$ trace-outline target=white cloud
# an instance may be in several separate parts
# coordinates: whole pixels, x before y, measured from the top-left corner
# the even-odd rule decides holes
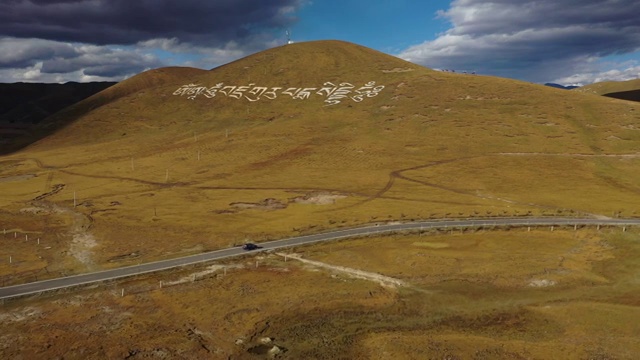
[[[542,0],[525,2],[514,0],[454,0],[447,11],[439,11],[439,16],[448,19],[453,27],[433,40],[407,48],[398,55],[402,58],[434,68],[463,70],[540,82],[566,78],[574,74],[584,74],[597,72],[594,60],[610,55],[632,53],[640,50],[640,2],[633,0]]]
[[[29,81],[40,78],[41,74],[42,75],[41,71],[43,63],[42,62],[38,62],[33,66],[26,69],[22,74],[22,78]]]
[[[552,82],[564,85],[575,85],[580,86],[598,82],[609,81],[625,81],[640,78],[640,66],[626,66],[623,64],[612,64],[615,68],[607,70],[596,70],[589,72],[582,72],[556,79]]]
[[[186,61],[180,60],[179,65],[208,69],[216,67],[233,61],[264,49],[284,44],[285,40],[274,38],[264,35],[257,35],[252,37],[250,41],[246,41],[242,43],[235,41],[229,41],[221,46],[213,46],[209,47],[182,42],[175,38],[160,38],[152,39],[138,43],[137,46],[148,51],[159,49],[174,55],[183,55],[189,57]]]

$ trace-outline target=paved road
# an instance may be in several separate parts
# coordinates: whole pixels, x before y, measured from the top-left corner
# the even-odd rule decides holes
[[[455,228],[489,226],[551,226],[574,225],[581,226],[585,225],[596,226],[640,226],[640,219],[610,219],[604,220],[594,219],[562,218],[496,218],[494,219],[459,220],[441,220],[377,225],[333,231],[325,233],[295,237],[260,243],[261,249],[249,252],[252,253],[339,239],[381,233],[387,233],[399,231],[435,228]],[[108,270],[11,286],[0,288],[0,299],[16,297],[76,286],[160,271],[168,269],[247,254],[248,252],[236,247],[177,258]]]

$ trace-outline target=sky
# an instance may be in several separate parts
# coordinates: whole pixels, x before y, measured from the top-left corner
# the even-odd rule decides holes
[[[0,0],[0,82],[120,81],[146,70],[166,66],[187,66],[210,69],[262,50],[286,44],[288,30],[294,42],[329,39],[339,39],[363,45],[433,69],[445,69],[512,78],[537,83],[553,82],[565,85],[580,85],[609,80],[620,81],[640,78],[640,0],[455,0],[451,1],[439,0]]]

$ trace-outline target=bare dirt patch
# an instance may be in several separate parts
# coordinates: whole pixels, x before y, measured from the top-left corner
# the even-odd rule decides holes
[[[334,204],[338,200],[346,198],[345,195],[325,193],[310,193],[312,194],[307,194],[303,196],[293,198],[289,201],[292,202],[302,204],[327,205]]]
[[[417,247],[435,249],[440,249],[449,248],[451,245],[447,243],[441,242],[416,242],[412,243],[412,245]]]
[[[27,306],[27,307],[21,308],[10,312],[0,313],[0,322],[2,323],[21,322],[29,319],[41,317],[42,310],[40,308]]]
[[[47,215],[51,214],[51,210],[47,208],[38,206],[30,206],[32,207],[28,207],[20,209],[20,213],[26,214],[41,215]]]
[[[268,210],[274,210],[285,209],[287,206],[287,204],[277,199],[272,198],[268,198],[258,202],[253,203],[247,202],[235,202],[230,204],[231,207],[238,209],[247,209]]]
[[[556,281],[552,280],[544,279],[534,279],[529,282],[528,286],[533,287],[548,287],[556,285]]]
[[[233,214],[242,210],[257,210],[270,211],[286,209],[290,204],[301,204],[324,205],[328,205],[335,204],[337,200],[346,198],[346,195],[321,192],[312,192],[301,196],[297,196],[286,200],[282,200],[274,198],[269,198],[256,202],[233,202],[229,204],[230,209],[224,209],[214,210],[212,211],[218,214]]]
[[[71,236],[71,242],[69,245],[69,253],[88,270],[93,270],[95,265],[93,259],[93,249],[99,244],[96,238],[89,230],[93,220],[88,216],[74,209],[44,202],[37,202],[37,207],[56,213],[69,215],[72,219],[72,223],[67,233]]]
[[[414,69],[408,68],[394,68],[392,69],[386,69],[380,70],[384,73],[398,73],[409,72],[414,71]]]
[[[93,255],[92,249],[98,245],[96,239],[89,233],[74,233],[71,245],[69,250],[72,256],[77,260],[90,269],[92,268],[94,264],[92,259]]]

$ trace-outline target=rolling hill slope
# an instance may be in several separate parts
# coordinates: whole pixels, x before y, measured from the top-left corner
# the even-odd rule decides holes
[[[621,81],[615,81],[603,82],[591,84],[577,90],[576,91],[601,95],[612,98],[630,101],[640,102],[640,79],[633,79],[635,80]]]
[[[384,220],[407,220],[417,218],[591,214],[610,216],[635,216],[640,209],[640,188],[636,180],[640,172],[640,105],[501,78],[438,72],[356,45],[335,40],[294,44],[268,50],[209,71],[184,68],[168,68],[149,71],[122,82],[60,113],[53,120],[57,127],[43,130],[43,139],[1,160],[0,181],[1,202],[6,222],[20,223],[22,228],[44,226],[47,237],[57,234],[75,250],[58,266],[84,270],[124,265],[133,253],[138,262],[240,243]]]

